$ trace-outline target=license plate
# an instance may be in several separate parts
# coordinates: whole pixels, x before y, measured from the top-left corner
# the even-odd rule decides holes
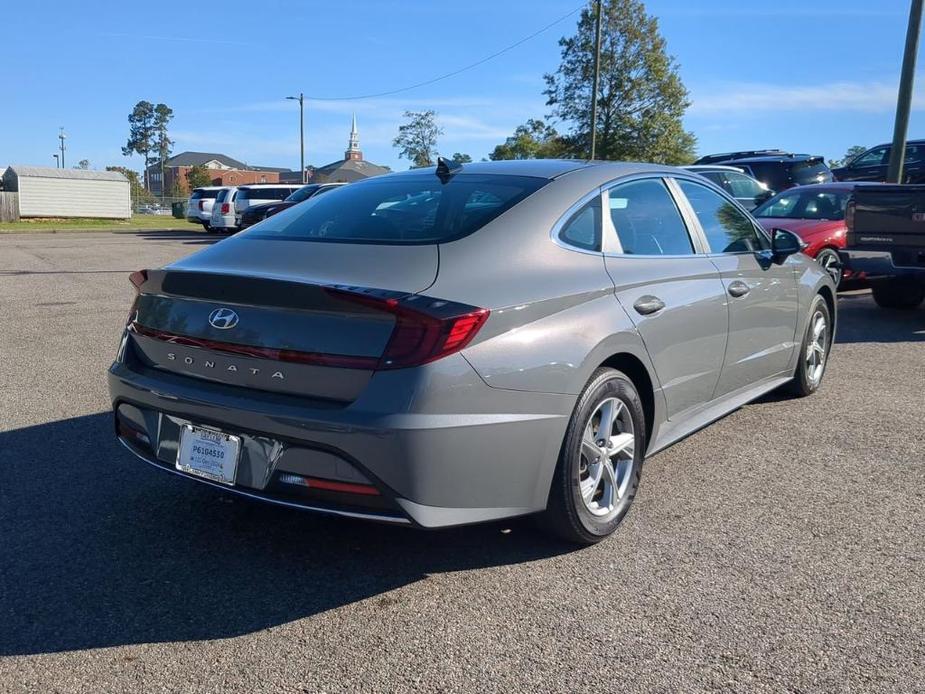
[[[912,220],[915,222],[925,222],[925,213],[921,212],[917,212],[912,214]]]
[[[181,429],[176,468],[184,472],[228,485],[234,485],[241,441],[239,437],[208,429],[183,424]]]

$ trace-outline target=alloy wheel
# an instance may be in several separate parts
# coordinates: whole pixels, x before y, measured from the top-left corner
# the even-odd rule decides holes
[[[843,272],[840,266],[839,268],[840,261],[836,253],[825,248],[817,257],[817,261],[824,270],[829,273],[837,287],[841,281]]]
[[[806,373],[807,379],[814,388],[821,382],[826,363],[827,354],[828,330],[826,317],[820,310],[813,314],[811,321],[810,334],[805,353]]]
[[[578,470],[579,489],[582,501],[589,512],[600,520],[609,521],[617,512],[619,503],[628,490],[634,461],[635,437],[631,413],[621,399],[609,398],[600,403],[592,413],[583,431]]]

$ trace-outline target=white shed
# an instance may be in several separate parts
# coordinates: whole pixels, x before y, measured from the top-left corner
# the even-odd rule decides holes
[[[19,217],[130,218],[131,214],[130,189],[128,179],[118,172],[13,165],[8,167],[3,176],[4,190],[18,192]]]

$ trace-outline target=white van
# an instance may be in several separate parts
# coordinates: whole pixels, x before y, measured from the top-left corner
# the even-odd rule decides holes
[[[219,192],[213,204],[209,231],[227,232],[236,230],[237,226],[235,211],[235,202],[239,188],[235,187],[224,187]]]
[[[211,223],[211,216],[213,204],[218,194],[223,188],[219,186],[204,187],[196,188],[192,191],[187,204],[187,208],[186,217],[188,221],[201,223],[208,230]]]
[[[252,184],[239,186],[234,201],[234,212],[236,216],[235,226],[240,226],[241,216],[245,210],[253,206],[281,201],[286,199],[291,194],[303,186],[303,184]]]

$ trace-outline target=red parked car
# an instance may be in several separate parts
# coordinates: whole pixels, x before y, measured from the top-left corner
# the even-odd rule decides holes
[[[807,245],[803,252],[814,258],[831,273],[837,285],[843,280],[853,279],[849,273],[842,273],[838,251],[846,246],[846,234],[845,213],[848,201],[854,188],[855,183],[826,183],[793,188],[780,193],[758,207],[752,213],[765,229],[782,228],[795,232]]]

